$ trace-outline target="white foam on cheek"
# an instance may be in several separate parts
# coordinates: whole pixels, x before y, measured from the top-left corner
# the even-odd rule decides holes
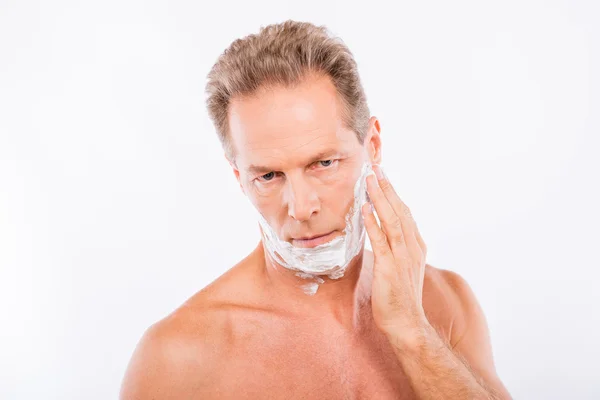
[[[371,163],[365,163],[362,168],[361,173],[354,187],[354,202],[346,217],[346,224],[343,235],[336,238],[327,243],[311,248],[298,248],[285,241],[279,239],[274,231],[259,212],[258,217],[262,230],[264,246],[273,260],[284,267],[297,272],[296,275],[302,278],[315,280],[314,282],[303,286],[304,292],[310,295],[316,294],[318,286],[325,281],[318,275],[325,275],[332,279],[337,279],[341,278],[350,262],[360,251],[364,243],[365,235],[364,223],[361,213],[361,207],[368,201],[366,189],[366,177],[373,173]]]

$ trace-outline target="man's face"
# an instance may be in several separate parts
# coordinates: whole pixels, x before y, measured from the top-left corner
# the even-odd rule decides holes
[[[376,143],[376,153],[367,151],[368,147],[359,142],[355,133],[343,125],[341,103],[331,81],[325,77],[314,77],[292,89],[282,87],[263,91],[247,98],[234,98],[230,104],[229,121],[231,138],[236,160],[234,171],[243,190],[280,239],[299,247],[313,247],[343,234],[345,219],[354,198],[353,188],[360,175],[362,165],[368,161],[375,162],[373,154],[378,154],[379,143],[378,136],[373,141],[373,123],[364,143]],[[325,235],[324,237],[306,240]]]

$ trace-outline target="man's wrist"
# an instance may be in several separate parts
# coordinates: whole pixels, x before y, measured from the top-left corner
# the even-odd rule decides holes
[[[394,348],[395,352],[401,354],[405,354],[418,352],[431,341],[431,335],[436,334],[435,330],[426,319],[418,323],[408,327],[389,328],[386,332],[386,336]]]

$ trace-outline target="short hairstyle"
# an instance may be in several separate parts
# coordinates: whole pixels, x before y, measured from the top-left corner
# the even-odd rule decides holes
[[[293,87],[312,74],[323,74],[330,78],[341,100],[344,125],[356,133],[358,140],[362,143],[367,132],[370,113],[353,55],[341,39],[333,36],[325,26],[319,26],[306,22],[288,20],[278,24],[272,24],[261,28],[259,32],[234,41],[219,57],[209,73],[206,88],[208,113],[216,129],[227,158],[235,163],[235,154],[229,138],[228,113],[229,105],[233,97],[252,95],[262,88],[278,86]]]

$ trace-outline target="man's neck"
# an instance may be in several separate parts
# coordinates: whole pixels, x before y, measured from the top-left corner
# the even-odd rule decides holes
[[[314,279],[306,279],[298,276],[298,271],[288,269],[273,261],[264,247],[261,241],[256,250],[260,266],[278,302],[295,314],[308,315],[318,318],[334,319],[345,327],[355,329],[360,322],[359,317],[363,308],[370,303],[371,282],[373,258],[372,253],[363,249],[354,257],[345,270],[343,277],[336,279],[331,279],[326,276],[317,276],[325,282],[319,283]],[[306,287],[311,284],[319,284],[315,294],[307,294]]]

